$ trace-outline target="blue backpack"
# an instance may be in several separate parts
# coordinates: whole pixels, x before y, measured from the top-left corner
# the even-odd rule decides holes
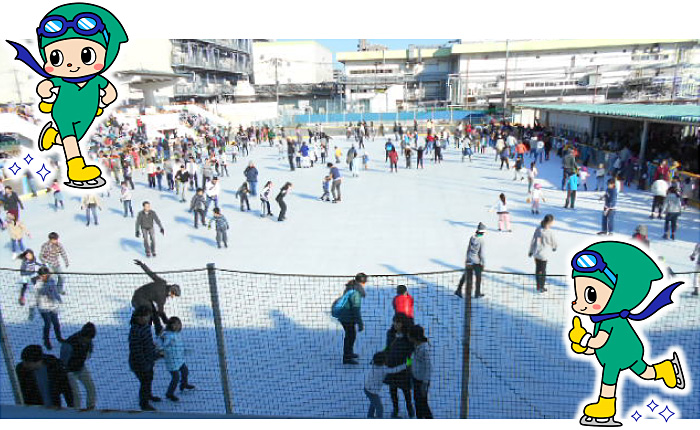
[[[349,302],[350,298],[355,291],[356,290],[352,289],[345,292],[340,298],[336,299],[332,305],[331,311],[331,315],[335,318],[339,319],[343,309],[349,308]]]

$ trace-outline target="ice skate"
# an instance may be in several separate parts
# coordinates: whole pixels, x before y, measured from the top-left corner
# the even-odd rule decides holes
[[[52,122],[50,121],[43,127],[38,142],[39,150],[44,151],[49,150],[56,142],[56,138],[58,135],[58,131],[52,126]]]
[[[98,188],[104,186],[106,183],[105,179],[101,177],[101,170],[96,166],[85,165],[84,157],[74,157],[67,161],[67,165],[68,169],[67,174],[69,181],[63,183],[70,187],[80,189],[89,189]]]
[[[613,427],[622,426],[622,423],[614,420],[615,410],[615,398],[609,398],[599,397],[599,401],[596,403],[587,405],[584,409],[584,414],[580,420],[580,424],[584,426],[607,427]]]
[[[662,379],[667,387],[672,388],[685,389],[685,380],[680,362],[676,352],[674,352],[671,360],[666,360],[653,366],[656,372],[656,380]]]

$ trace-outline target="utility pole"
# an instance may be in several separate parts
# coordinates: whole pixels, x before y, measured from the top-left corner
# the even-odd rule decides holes
[[[272,61],[274,61],[275,70],[275,74],[276,94],[276,102],[279,109],[279,85],[278,70],[279,62],[282,61],[278,58],[273,58]]]
[[[599,74],[599,65],[596,65],[595,83],[594,86],[593,104],[595,104],[597,95],[598,78]]]
[[[503,105],[503,116],[505,121],[507,101],[508,79],[508,72],[509,50],[509,42],[506,38],[505,55],[505,73],[504,82]]]
[[[678,74],[678,68],[680,60],[680,49],[677,44],[676,47],[676,63],[674,69],[674,73],[672,85],[671,100],[671,104],[675,103],[674,102],[677,87],[676,86],[676,82]]]

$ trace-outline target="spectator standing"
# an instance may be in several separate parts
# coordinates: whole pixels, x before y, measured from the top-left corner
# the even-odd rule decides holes
[[[411,367],[413,391],[414,395],[416,415],[416,419],[432,419],[433,417],[428,401],[428,392],[430,384],[432,368],[430,346],[424,333],[424,329],[419,325],[415,325],[410,328],[408,332],[408,338],[414,347],[413,358]]]
[[[153,401],[158,403],[161,399],[152,395],[152,383],[154,375],[154,367],[156,359],[156,351],[149,322],[152,317],[150,307],[142,306],[136,309],[131,320],[131,326],[129,334],[129,364],[130,368],[140,382],[139,397],[139,404],[142,411],[153,411],[156,409],[149,403]]]
[[[96,389],[89,370],[85,364],[89,358],[93,350],[93,340],[96,335],[96,326],[89,321],[82,327],[80,331],[68,337],[62,345],[60,353],[60,357],[67,373],[69,385],[72,391],[76,409],[81,407],[82,401],[80,389],[78,386],[78,381],[84,386],[87,395],[86,406],[86,410],[93,410],[96,405]]]
[[[414,317],[414,298],[409,294],[406,285],[397,285],[397,294],[394,298],[392,302],[392,306],[395,314],[400,313],[405,315],[413,321]]]
[[[52,355],[44,354],[40,345],[29,345],[22,350],[21,361],[15,368],[23,400],[25,405],[37,405],[49,408],[61,408],[61,397],[63,397],[68,407],[74,407],[73,395],[66,372],[60,360]]]

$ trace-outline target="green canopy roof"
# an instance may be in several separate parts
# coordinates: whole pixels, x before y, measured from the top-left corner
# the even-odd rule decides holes
[[[669,105],[647,104],[524,104],[518,106],[525,108],[560,111],[598,115],[629,117],[644,119],[652,119],[690,123],[700,123],[700,106],[696,105]]]

